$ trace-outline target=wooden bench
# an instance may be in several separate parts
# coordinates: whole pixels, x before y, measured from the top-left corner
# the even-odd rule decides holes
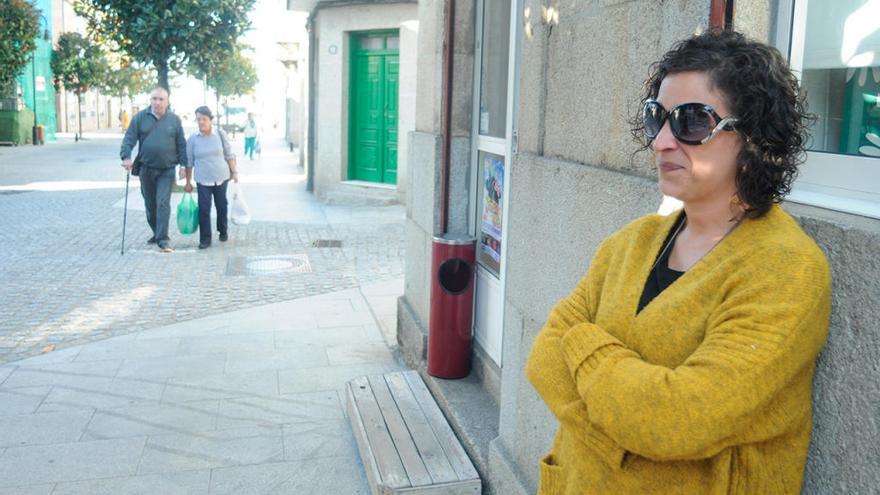
[[[481,482],[475,468],[416,370],[355,378],[348,382],[346,388],[348,414],[373,495],[409,494],[414,495],[472,495],[481,493]]]

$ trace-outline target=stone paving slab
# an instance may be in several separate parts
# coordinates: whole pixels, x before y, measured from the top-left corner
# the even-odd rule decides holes
[[[2,384],[2,388],[30,387],[44,385],[76,387],[89,386],[99,386],[114,378],[123,361],[118,359],[107,360],[84,363],[65,363],[42,365],[25,362],[20,363]]]
[[[0,447],[16,447],[28,445],[40,445],[79,441],[83,435],[83,431],[94,414],[93,410],[82,410],[78,411],[50,412],[44,413],[6,416],[0,417]]]
[[[283,426],[283,435],[285,451],[285,460],[291,461],[317,459],[328,457],[359,458],[355,440],[352,433],[350,425],[347,419],[337,419],[327,418],[316,421],[287,424]]]
[[[384,343],[382,335],[376,324],[370,325],[333,327],[335,328],[306,329],[295,331],[274,332],[275,346],[280,349],[299,346],[308,343],[317,343],[327,345],[335,345],[376,342]]]
[[[354,365],[336,365],[313,368],[291,369],[278,371],[279,378],[280,394],[287,394],[331,390],[344,391],[346,382],[358,376],[383,373],[401,369],[400,365],[393,363],[384,364],[378,363],[362,363]]]
[[[129,476],[135,474],[140,456],[144,449],[145,438],[119,439],[65,443],[57,443],[50,445],[29,446],[8,448],[0,456],[0,486],[5,487],[100,478],[118,476]]]
[[[0,495],[51,495],[56,485],[54,484],[46,484],[42,485],[34,485],[10,487],[0,487]]]
[[[221,430],[209,432],[163,435],[151,437],[145,446],[138,470],[138,474],[146,474],[243,465],[271,463],[283,460],[283,443],[281,426],[272,426]]]
[[[54,385],[39,407],[38,412],[59,411],[75,409],[107,409],[157,403],[161,399],[165,386],[164,382],[142,379],[113,378],[80,385]]]
[[[274,397],[254,396],[221,400],[217,418],[217,430],[255,426],[270,426],[333,419],[342,419],[344,416],[342,404],[336,391],[322,391],[287,395],[279,395]]]
[[[324,349],[316,344],[303,345],[269,352],[238,352],[228,354],[225,366],[225,372],[229,374],[254,373],[262,371],[320,366],[328,364],[327,358]]]
[[[211,475],[211,470],[200,470],[175,473],[167,473],[132,477],[112,478],[65,483],[60,483],[51,491],[52,485],[49,484],[51,495],[152,495],[160,494],[165,495],[208,495]]]
[[[167,381],[161,400],[166,403],[195,401],[215,399],[215,400],[239,397],[258,396],[273,396],[279,394],[278,373],[275,369],[261,372],[241,374],[233,374],[221,373],[188,378],[172,378]]]
[[[117,408],[109,408],[96,411],[83,436],[84,439],[103,439],[161,435],[178,433],[189,434],[215,430],[218,413],[219,401],[212,401],[195,401],[183,403],[159,403]]]
[[[50,386],[40,386],[36,387],[26,387],[14,389],[0,389],[0,415],[6,415],[29,414],[35,412],[52,389]]]
[[[369,495],[369,487],[358,459],[349,457],[324,458],[221,469],[215,469],[212,474],[211,491],[212,495],[269,495],[312,494]]]

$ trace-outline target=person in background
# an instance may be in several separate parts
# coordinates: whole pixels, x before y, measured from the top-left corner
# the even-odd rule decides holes
[[[255,122],[253,113],[248,113],[248,119],[244,129],[244,137],[245,141],[244,146],[244,153],[248,156],[250,160],[253,160],[253,156],[258,135],[257,126]]]
[[[187,165],[186,143],[180,118],[169,110],[169,95],[166,89],[158,87],[150,92],[151,102],[149,107],[137,113],[132,120],[123,138],[120,153],[123,167],[130,173],[132,168],[131,152],[138,142],[138,156],[142,165],[139,173],[141,193],[144,199],[147,220],[153,234],[147,241],[148,244],[156,243],[162,252],[173,252],[168,234],[171,191],[175,176],[174,169],[177,164]]]
[[[607,238],[598,248],[588,270],[573,292],[556,305],[533,344],[526,366],[527,377],[560,424],[551,451],[540,463],[540,494],[800,494],[810,440],[812,384],[816,358],[827,338],[831,305],[830,270],[823,252],[779,204],[791,185],[803,157],[810,118],[796,79],[778,50],[731,31],[712,31],[681,41],[655,65],[644,89],[642,108],[632,130],[653,153],[661,192],[682,201],[683,209],[667,217],[655,214],[639,218]]]
[[[121,126],[123,131],[127,130],[127,129],[129,125],[129,117],[127,112],[124,108],[120,112],[120,120]]]
[[[216,209],[217,227],[220,242],[228,241],[228,216],[227,185],[230,178],[238,183],[237,164],[225,131],[219,128],[214,130],[212,124],[213,115],[207,106],[201,106],[195,110],[198,127],[198,132],[191,134],[186,143],[186,151],[189,165],[182,172],[186,178],[185,192],[191,192],[193,176],[197,185],[199,212],[199,232],[200,238],[199,249],[205,249],[211,246],[212,239],[211,222],[211,213],[212,199]]]

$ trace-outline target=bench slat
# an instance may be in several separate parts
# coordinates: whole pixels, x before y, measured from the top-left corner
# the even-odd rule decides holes
[[[383,485],[389,488],[399,488],[411,486],[404,467],[397,452],[369,383],[366,377],[359,377],[349,382],[349,388],[356,405],[356,411],[359,415],[367,438],[366,452],[361,452],[362,458],[374,461],[379,473],[377,485]],[[374,493],[377,487],[373,486]]]
[[[381,375],[367,377],[378,405],[408,477],[411,486],[430,485],[432,480],[421,458],[395,400],[392,396],[385,381]]]
[[[410,371],[403,374],[418,403],[435,406],[424,407],[423,411],[430,425],[438,439],[450,439],[451,441],[441,441],[441,445],[460,481],[478,479],[479,477],[469,458],[437,405],[418,373],[414,371]]]
[[[404,418],[417,448],[434,483],[442,483],[460,480],[447,458],[440,442],[433,432],[423,411],[402,373],[390,373],[384,376],[391,391]]]

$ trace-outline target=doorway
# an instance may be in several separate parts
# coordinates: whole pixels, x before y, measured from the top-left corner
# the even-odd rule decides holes
[[[470,231],[477,239],[477,263],[474,323],[474,337],[491,360],[501,368],[502,356],[504,297],[506,278],[506,231],[510,182],[510,162],[515,148],[515,96],[518,90],[517,83],[518,37],[521,0],[477,0],[477,28],[474,75],[474,96],[471,162],[471,198]]]
[[[348,179],[366,181],[393,185],[397,183],[398,113],[399,55],[400,36],[397,30],[352,33],[350,38],[351,54],[349,113]]]

